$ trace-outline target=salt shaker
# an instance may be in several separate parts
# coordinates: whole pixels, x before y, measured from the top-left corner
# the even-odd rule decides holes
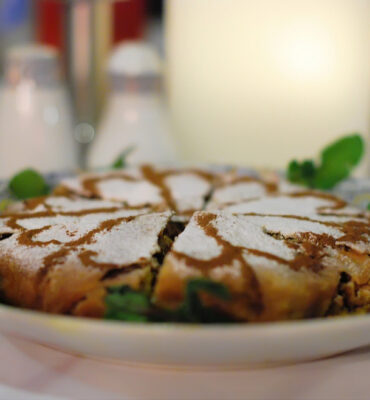
[[[88,157],[88,166],[92,168],[110,166],[121,152],[131,149],[128,161],[133,164],[139,163],[154,162],[165,164],[173,163],[176,158],[176,152],[173,140],[170,133],[167,118],[167,112],[163,96],[161,81],[162,66],[160,58],[150,46],[140,42],[128,42],[117,47],[110,58],[108,65],[108,72],[111,89],[106,108],[94,142],[91,147]]]
[[[6,55],[5,62],[5,76],[0,92],[0,177],[8,177],[26,167],[33,167],[42,172],[48,172],[74,169],[77,165],[77,152],[76,143],[73,137],[73,121],[66,90],[61,81],[58,53],[53,48],[37,45],[29,45],[10,49]]]

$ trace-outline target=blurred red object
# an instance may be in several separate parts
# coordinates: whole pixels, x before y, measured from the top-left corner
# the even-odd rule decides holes
[[[63,19],[65,4],[58,0],[39,0],[35,2],[36,34],[38,42],[59,48],[61,50],[64,44],[64,28]]]
[[[140,39],[143,35],[145,26],[146,6],[146,0],[118,0],[112,3],[112,43],[114,44],[127,39]],[[62,50],[64,43],[64,24],[63,20],[65,15],[65,11],[66,4],[59,0],[39,0],[35,2],[36,34],[38,42],[56,47]]]
[[[138,39],[143,36],[145,23],[145,0],[128,0],[126,1],[118,1],[113,4],[113,29],[112,27],[113,35],[113,43],[117,43],[126,39]]]

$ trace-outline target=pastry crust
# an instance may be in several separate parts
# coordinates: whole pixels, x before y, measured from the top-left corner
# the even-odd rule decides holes
[[[95,200],[86,200],[58,197],[49,197],[25,202],[10,210],[0,218],[0,232],[6,233],[7,237],[0,241],[0,266],[2,295],[9,303],[23,307],[57,313],[67,313],[91,316],[101,316],[104,310],[103,299],[106,287],[118,284],[127,284],[138,290],[148,289],[153,269],[157,267],[155,255],[160,252],[159,239],[165,229],[171,215],[171,212],[157,213],[148,213],[144,210],[131,210],[113,203]]]
[[[226,285],[232,295],[232,301],[223,302],[207,298],[208,304],[218,307],[238,320],[249,321],[270,321],[324,316],[330,310],[333,300],[342,286],[341,276],[345,273],[354,286],[363,289],[343,292],[344,304],[341,311],[346,307],[351,310],[368,305],[370,300],[368,291],[370,279],[370,246],[368,241],[369,229],[369,220],[365,218],[354,221],[349,216],[345,222],[342,215],[336,219],[333,215],[330,222],[320,220],[318,215],[312,217],[278,216],[265,215],[198,212],[193,217],[183,233],[178,238],[165,260],[157,281],[154,294],[157,302],[160,306],[171,308],[177,307],[183,299],[186,283],[190,278],[206,277]]]

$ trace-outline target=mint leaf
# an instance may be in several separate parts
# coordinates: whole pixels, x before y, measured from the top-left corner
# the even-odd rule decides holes
[[[186,290],[186,297],[190,296],[201,291],[205,292],[218,298],[224,300],[229,300],[231,297],[229,291],[223,284],[216,282],[210,280],[206,278],[199,278],[197,279],[193,279],[188,282]]]
[[[113,287],[108,289],[108,294],[105,299],[106,309],[105,318],[114,320],[135,321],[144,322],[148,320],[147,313],[149,312],[151,305],[148,296],[144,293],[135,291],[127,286],[123,286],[119,287]]]
[[[186,288],[184,301],[178,312],[181,320],[187,322],[218,322],[217,319],[222,316],[215,310],[209,307],[204,307],[199,297],[200,292],[206,293],[216,298],[223,300],[230,300],[230,294],[228,290],[224,285],[202,278],[199,279],[194,279],[189,281]]]
[[[25,169],[17,174],[10,180],[9,185],[9,189],[12,194],[18,199],[24,199],[41,196],[48,194],[49,188],[44,179],[43,176],[36,171],[32,169]]]
[[[324,165],[329,163],[333,164],[340,163],[344,163],[348,167],[352,167],[358,165],[363,155],[364,151],[364,142],[362,137],[358,134],[354,134],[352,135],[346,136],[338,140],[332,144],[326,147],[321,154],[322,162]]]
[[[287,171],[287,177],[289,181],[296,183],[302,183],[302,174],[301,167],[300,163],[296,160],[293,160],[289,163]]]
[[[287,177],[291,182],[303,185],[311,188],[326,189],[331,189],[342,180],[347,178],[351,172],[360,162],[364,154],[364,150],[365,146],[362,137],[358,134],[353,134],[342,138],[331,144],[324,149],[321,154],[320,164],[316,165],[313,160],[305,160],[301,163],[296,160],[290,162],[287,169]]]
[[[312,186],[312,182],[315,176],[316,172],[316,166],[312,160],[305,160],[300,164],[296,159],[290,162],[288,168],[287,177],[291,182],[308,186]]]
[[[136,291],[125,285],[122,286],[109,288],[105,300],[106,309],[105,316],[106,319],[133,322],[189,322],[196,323],[232,322],[231,318],[218,310],[210,307],[205,307],[202,303],[199,295],[203,292],[225,301],[230,300],[230,295],[228,289],[223,285],[204,278],[190,280],[187,284],[185,292],[185,298],[182,304],[175,310],[168,310],[157,307],[151,300],[147,294]]]
[[[301,167],[303,178],[309,181],[311,181],[314,177],[316,173],[317,170],[315,165],[313,161],[311,160],[305,160],[301,165]]]
[[[125,167],[125,162],[123,158],[124,157],[119,156],[116,160],[112,165],[112,168],[115,169],[121,169]]]
[[[324,149],[321,155],[321,165],[314,180],[314,186],[320,189],[329,189],[333,187],[342,180],[348,178],[353,168],[359,164],[363,156],[365,146],[362,137],[358,135],[351,135],[341,139]]]
[[[112,165],[112,168],[115,169],[122,169],[126,167],[127,163],[127,158],[132,152],[135,148],[135,146],[130,146],[122,152],[120,154],[116,159]]]

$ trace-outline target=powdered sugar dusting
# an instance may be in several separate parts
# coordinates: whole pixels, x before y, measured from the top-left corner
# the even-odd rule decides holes
[[[179,213],[188,213],[195,210],[203,209],[206,196],[209,194],[212,188],[212,175],[206,171],[200,170],[188,170],[155,168],[151,166],[141,166],[128,168],[121,171],[106,172],[97,174],[88,174],[62,181],[61,186],[79,195],[90,197],[96,196],[102,199],[122,202],[131,206],[141,206],[145,205],[154,206],[160,206],[160,209],[168,209],[173,208]]]
[[[343,240],[339,240],[336,242],[338,245],[342,245],[350,248],[361,253],[370,254],[370,239],[369,235],[363,235],[363,238],[367,241],[360,241],[354,242]]]
[[[71,199],[49,199],[49,205],[55,207],[53,211],[39,210],[38,216],[32,209],[29,214],[22,212],[19,218],[14,214],[0,218],[0,233],[8,232],[9,228],[13,234],[10,238],[0,241],[0,252],[2,256],[10,257],[30,269],[42,269],[44,258],[62,250],[67,254],[79,254],[88,250],[97,254],[95,262],[123,265],[127,263],[148,263],[152,255],[159,250],[158,235],[164,230],[171,215],[171,212],[149,214],[143,209],[134,210],[121,207],[105,211],[104,207],[93,208],[93,206],[111,205],[110,203],[91,200],[83,200],[82,203],[86,205],[85,209],[81,210],[81,201],[77,200],[75,205]],[[59,214],[54,210],[60,206],[65,214]],[[80,215],[72,212],[77,210],[84,212]],[[73,214],[65,212],[66,208]],[[11,222],[12,228],[7,225]]]
[[[221,247],[217,243],[215,239],[211,237],[206,235],[204,231],[199,226],[193,217],[182,234],[178,237],[173,246],[173,250],[177,252],[186,254],[189,256],[202,260],[208,260],[216,257],[221,254]]]
[[[203,276],[202,275],[201,271],[198,270],[188,265],[183,261],[182,260],[178,260],[173,254],[174,253],[169,253],[167,256],[166,260],[171,266],[176,274],[184,279],[199,277]]]
[[[143,180],[133,181],[126,181],[123,179],[112,178],[112,179],[103,180],[97,183],[98,193],[101,198],[117,201],[125,202],[130,206],[137,206],[149,204],[154,205],[162,203],[163,199],[161,196],[159,188],[149,182]]]
[[[284,259],[289,260],[294,259],[294,251],[290,248],[282,241],[277,240],[264,232],[265,224],[255,219],[242,216],[236,216],[232,215],[228,216],[218,214],[213,224],[217,229],[220,236],[234,246],[258,250],[269,253]]]
[[[149,260],[151,256],[160,251],[158,243],[158,236],[165,227],[170,215],[169,212],[160,214],[150,214],[142,215],[128,222],[124,221],[110,230],[97,233],[94,237],[94,243],[83,246],[84,250],[90,250],[97,253],[92,259],[100,263],[113,263],[119,265],[127,265],[144,260]]]
[[[261,269],[278,270],[280,274],[287,275],[292,274],[291,268],[287,265],[283,263],[279,262],[275,260],[268,260],[262,255],[256,255],[246,251],[242,254],[244,258],[253,269],[257,272]]]
[[[341,237],[343,234],[341,230],[319,222],[315,222],[293,218],[288,218],[276,216],[240,216],[241,219],[248,223],[251,223],[269,232],[281,234],[285,236],[295,236],[300,233],[313,233],[319,235],[325,234],[337,238]]]
[[[242,278],[242,268],[241,264],[237,260],[233,260],[231,264],[232,265],[229,265],[217,267],[211,270],[210,273],[211,278],[216,280],[217,281],[222,281],[230,279],[237,280]]]
[[[171,193],[173,199],[179,212],[183,212],[202,209],[206,195],[212,190],[212,184],[202,177],[192,173],[182,173],[180,174],[176,174],[166,177],[165,181]]]
[[[61,246],[54,244],[50,244],[46,246],[27,246],[19,245],[18,241],[19,233],[17,233],[12,236],[4,241],[0,241],[0,252],[2,259],[7,258],[11,259],[15,262],[22,268],[33,271],[36,271],[42,268],[45,257],[49,256],[59,250]]]
[[[305,187],[293,184],[286,180],[285,179],[281,179],[278,184],[278,192],[280,193],[287,194],[304,192],[306,189]]]
[[[240,182],[222,187],[216,189],[213,194],[210,202],[207,209],[211,210],[217,208],[217,206],[221,204],[236,203],[246,200],[262,196],[266,194],[266,188],[264,184],[258,182],[252,181],[247,181],[245,182]]]
[[[99,208],[110,208],[117,207],[117,204],[111,201],[97,200],[89,200],[81,198],[70,198],[62,196],[52,196],[45,199],[45,204],[52,210],[56,212],[74,212],[84,210],[91,210]],[[39,205],[33,212],[45,211],[46,207],[43,205]]]
[[[319,213],[321,207],[326,207],[335,206],[336,203],[332,201],[318,197],[307,196],[303,197],[291,197],[282,195],[280,196],[268,196],[246,202],[241,202],[241,203],[224,207],[223,209],[231,213],[256,213],[261,214],[284,215],[309,216]]]
[[[77,240],[93,229],[97,229],[102,222],[112,219],[129,217],[141,214],[140,210],[120,210],[109,213],[94,213],[81,216],[70,216],[58,215],[54,217],[34,218],[25,219],[18,221],[18,224],[27,230],[38,229],[45,227],[51,227],[34,236],[34,240],[46,242],[52,240],[56,240],[62,243],[67,243],[73,240]]]
[[[236,215],[220,211],[216,214],[207,212],[199,212],[194,215],[185,230],[178,238],[173,247],[175,251],[189,257],[199,260],[214,260],[225,250],[217,238],[206,232],[211,232],[206,226],[200,225],[200,221],[207,221],[215,228],[221,243],[229,243],[236,251],[235,260],[238,260],[238,252],[242,249],[249,254],[248,259],[251,259],[251,254],[258,257],[260,263],[262,257],[268,265],[284,266],[284,270],[289,270],[289,262],[293,262],[301,254],[305,253],[304,247],[297,244],[304,240],[311,240],[316,242],[322,238],[339,246],[343,245],[346,241],[340,239],[345,236],[346,230],[342,224],[328,224],[323,222],[290,216],[248,215]],[[361,252],[366,252],[369,248],[368,244],[360,240],[356,242],[350,241],[347,246]],[[292,246],[289,240],[296,240],[296,245]],[[325,247],[316,250],[325,251]],[[305,233],[307,239],[302,239]],[[229,259],[230,264],[233,259]]]

